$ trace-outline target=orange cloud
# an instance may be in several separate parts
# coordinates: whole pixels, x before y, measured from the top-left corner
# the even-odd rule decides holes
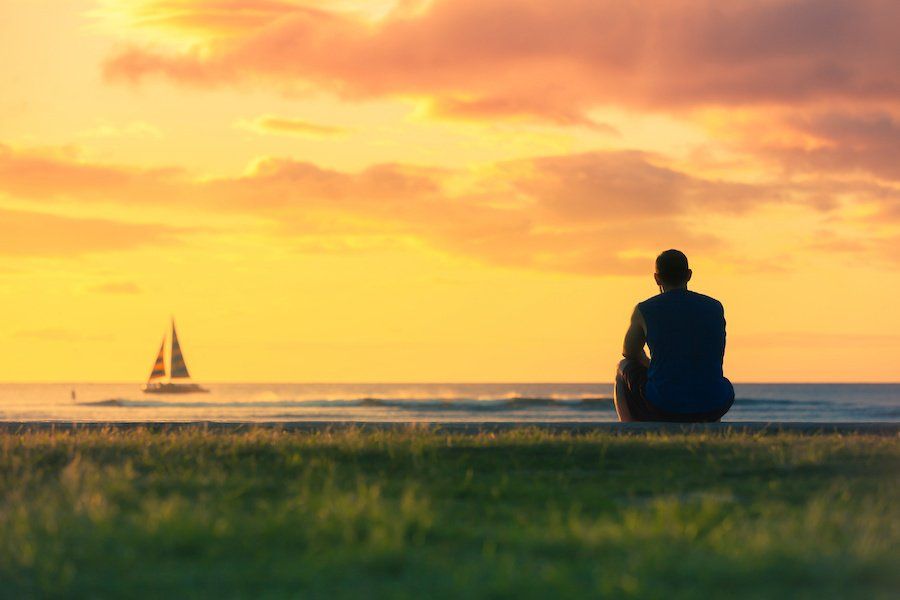
[[[339,135],[348,132],[345,128],[319,124],[297,119],[273,116],[263,116],[251,121],[239,123],[242,127],[261,133],[268,133],[309,136],[315,137]]]
[[[455,194],[447,191],[459,173],[383,164],[357,173],[340,173],[289,160],[267,159],[248,177],[209,183],[216,197],[232,208],[268,215],[289,235],[301,237],[311,232],[321,234],[322,214],[333,232],[372,235],[412,236],[442,249],[504,265],[586,273],[627,273],[643,259],[627,259],[623,256],[652,253],[662,239],[690,248],[713,248],[719,243],[714,236],[693,234],[689,226],[690,215],[702,210],[725,213],[748,209],[750,197],[759,198],[764,191],[739,184],[703,180],[650,163],[648,155],[637,152],[601,152],[576,155],[538,158],[497,164],[478,180]]]
[[[208,35],[230,35],[264,27],[298,8],[296,2],[273,0],[132,0],[123,6],[109,7],[96,14],[103,16],[141,27],[170,31],[175,31]]]
[[[705,179],[659,164],[661,157],[628,150],[541,157],[499,163],[483,171],[471,172],[393,164],[376,165],[357,172],[337,171],[294,160],[269,158],[261,161],[245,176],[195,180],[180,172],[142,171],[108,165],[94,165],[40,155],[39,162],[27,151],[8,151],[0,157],[0,190],[20,199],[46,200],[59,196],[74,200],[148,204],[163,202],[218,213],[225,211],[254,216],[270,223],[282,238],[294,241],[300,248],[326,251],[394,240],[412,239],[452,253],[502,265],[591,274],[629,273],[644,269],[645,258],[662,246],[680,246],[688,250],[725,251],[729,244],[713,235],[697,233],[697,218],[744,215],[765,204],[792,203],[840,219],[838,198],[854,193],[859,202],[896,202],[897,194],[879,197],[879,186],[841,182],[751,184]],[[143,232],[126,230],[82,237],[113,246],[166,241],[178,232],[153,229]],[[84,250],[85,246],[73,243],[72,228],[90,228],[90,223],[49,224],[69,233],[57,239],[43,231],[36,239],[51,239],[48,252],[61,252],[60,243]],[[45,166],[45,171],[31,170],[26,187],[18,176],[7,177],[20,164]],[[36,244],[19,235],[19,243],[26,247]],[[37,229],[37,223],[18,229]]]
[[[162,225],[136,224],[100,219],[71,218],[36,212],[0,209],[0,256],[66,257],[91,253],[127,250],[150,245],[177,243],[180,230]]]
[[[92,164],[76,160],[65,154],[42,151],[21,152],[0,144],[0,190],[16,196],[29,198],[40,197],[70,196],[85,199],[118,197],[122,198],[148,196],[158,198],[169,198],[176,188],[176,183],[183,173],[177,169],[157,169],[149,170]]]
[[[538,212],[547,223],[561,220],[581,223],[597,221],[610,222],[630,221],[634,219],[676,216],[699,210],[710,210],[727,213],[745,209],[754,202],[762,203],[778,199],[779,195],[770,187],[702,179],[653,163],[653,156],[640,152],[624,151],[541,157],[529,160],[531,167],[512,181],[516,189],[537,201]],[[508,163],[514,168],[523,161]]]
[[[740,1],[711,4],[705,0],[674,0],[663,3],[625,3],[615,0],[437,0],[413,13],[399,11],[375,23],[351,15],[297,6],[290,3],[224,2],[179,3],[178,21],[214,31],[222,28],[222,13],[232,4],[266,5],[253,13],[253,24],[233,36],[200,49],[171,55],[138,46],[111,57],[104,70],[110,79],[136,81],[154,73],[187,83],[205,85],[266,77],[276,81],[312,83],[352,98],[399,94],[433,98],[437,112],[488,116],[533,114],[556,122],[584,123],[591,107],[610,103],[661,108],[721,105],[790,104],[839,99],[870,102],[896,102],[900,96],[900,39],[895,30],[900,18],[900,4],[891,0],[798,0]],[[146,2],[147,14],[171,15],[171,2]]]
[[[851,266],[862,264],[877,264],[888,268],[900,266],[900,234],[894,233],[883,233],[874,228],[869,227],[865,235],[849,236],[836,234],[829,230],[820,231],[813,242],[808,246],[819,252],[827,252],[833,255],[844,257],[847,263]]]
[[[562,103],[554,101],[546,102],[542,98],[498,97],[469,99],[458,97],[438,97],[429,103],[428,112],[432,115],[463,120],[486,120],[498,118],[516,119],[515,118],[527,119],[536,117],[560,125],[577,125],[611,135],[619,135],[619,131],[610,124],[597,122],[589,118],[577,107],[567,107]]]
[[[788,134],[781,143],[755,143],[753,131],[743,132],[742,146],[762,156],[776,160],[790,170],[828,174],[857,172],[871,175],[884,180],[900,182],[900,163],[897,159],[900,154],[900,120],[887,111],[826,111],[791,115],[775,120],[773,126]],[[755,128],[757,132],[767,124],[758,124]]]

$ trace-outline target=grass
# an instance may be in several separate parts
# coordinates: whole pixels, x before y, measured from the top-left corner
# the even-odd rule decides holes
[[[859,435],[652,434],[627,436],[600,433],[576,435],[528,428],[499,434],[449,435],[428,430],[295,433],[267,430],[236,432],[138,430],[0,433],[0,597],[47,597],[395,597],[607,597],[893,598],[900,587],[900,451],[896,438]]]

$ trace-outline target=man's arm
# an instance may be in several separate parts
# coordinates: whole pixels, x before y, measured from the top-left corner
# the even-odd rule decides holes
[[[649,367],[650,360],[645,352],[644,347],[646,340],[646,327],[644,319],[638,307],[636,305],[631,317],[631,322],[625,336],[623,347],[623,356],[629,359],[636,360],[646,367]]]

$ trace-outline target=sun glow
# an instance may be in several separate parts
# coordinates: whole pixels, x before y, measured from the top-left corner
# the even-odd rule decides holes
[[[654,254],[670,246],[685,249],[696,271],[695,289],[722,299],[730,326],[726,373],[736,381],[896,381],[894,358],[900,351],[900,317],[891,304],[900,290],[900,168],[900,114],[897,102],[896,40],[874,18],[877,2],[847,3],[851,26],[834,29],[821,14],[804,42],[773,37],[766,11],[790,11],[792,0],[763,3],[743,11],[724,6],[715,24],[691,1],[654,11],[612,2],[474,0],[305,2],[284,0],[184,0],[96,1],[8,0],[0,5],[0,115],[0,299],[9,318],[0,323],[0,380],[141,380],[168,315],[175,313],[193,371],[205,381],[609,380],[631,306],[656,291],[650,274]],[[810,74],[822,63],[854,75],[843,82]],[[876,336],[879,352],[866,352],[859,336]],[[758,50],[778,45],[778,59]]]

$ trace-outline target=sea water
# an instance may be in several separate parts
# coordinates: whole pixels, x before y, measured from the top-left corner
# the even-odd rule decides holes
[[[209,384],[209,394],[165,395],[143,394],[140,384],[0,384],[0,421],[357,421],[436,422],[604,422],[616,420],[612,399],[612,385],[607,383],[373,384]],[[736,402],[723,421],[900,422],[900,384],[736,384]]]

